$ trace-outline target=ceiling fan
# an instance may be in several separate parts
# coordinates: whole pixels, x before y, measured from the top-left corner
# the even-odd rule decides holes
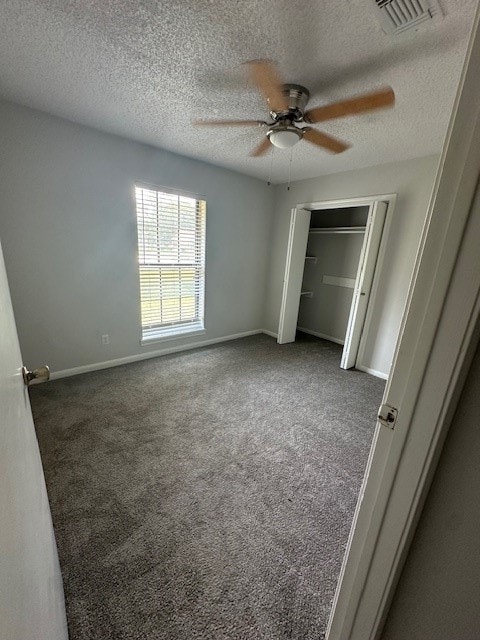
[[[271,122],[259,120],[197,120],[194,124],[201,126],[258,126],[266,128],[266,136],[258,146],[249,154],[255,158],[266,154],[271,145],[280,148],[290,148],[303,139],[332,153],[340,153],[348,149],[350,145],[308,125],[329,120],[363,113],[393,106],[395,99],[394,91],[388,86],[375,92],[356,96],[352,98],[327,105],[305,110],[310,94],[305,87],[295,84],[283,84],[272,62],[265,60],[255,60],[245,63],[250,81],[263,95],[270,111]],[[301,127],[300,123],[308,126]]]

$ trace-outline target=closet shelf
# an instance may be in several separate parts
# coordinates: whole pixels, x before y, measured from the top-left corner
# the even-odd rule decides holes
[[[317,257],[315,256],[307,256],[306,254],[305,259],[307,261],[313,261],[315,265],[317,261]]]
[[[352,226],[350,227],[334,227],[314,228],[309,230],[309,234],[357,234],[364,233],[366,228],[365,226]]]

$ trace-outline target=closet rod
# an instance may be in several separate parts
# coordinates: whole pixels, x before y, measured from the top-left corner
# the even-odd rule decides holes
[[[364,234],[366,227],[364,226],[353,226],[351,227],[341,227],[319,228],[313,228],[309,230],[309,234]]]

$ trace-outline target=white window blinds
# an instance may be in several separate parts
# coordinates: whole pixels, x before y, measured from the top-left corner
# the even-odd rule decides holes
[[[205,269],[205,219],[206,205],[205,201],[140,186],[136,186],[136,202],[138,233],[141,306],[142,340],[162,338],[203,329]]]

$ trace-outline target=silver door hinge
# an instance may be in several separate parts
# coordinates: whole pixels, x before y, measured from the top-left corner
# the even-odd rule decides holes
[[[380,406],[378,414],[378,420],[385,426],[391,429],[394,429],[396,422],[398,414],[398,410],[397,409],[386,404]]]

